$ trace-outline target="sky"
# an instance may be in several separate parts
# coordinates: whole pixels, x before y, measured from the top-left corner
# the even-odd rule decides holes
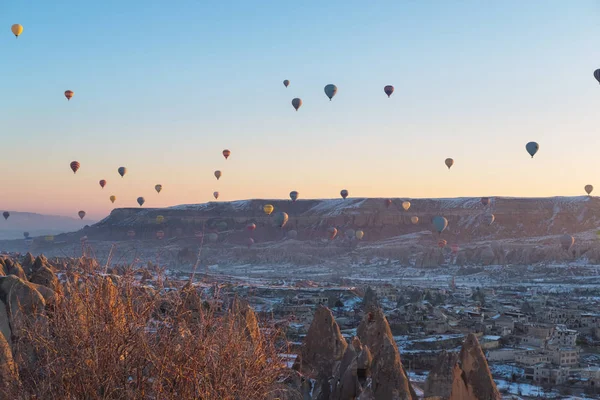
[[[114,207],[137,207],[136,197],[145,196],[147,208],[211,201],[213,191],[220,191],[219,201],[253,198],[286,198],[291,190],[299,190],[301,198],[336,198],[344,187],[355,197],[390,197],[525,196],[582,195],[587,183],[600,187],[598,164],[600,113],[600,86],[592,74],[600,65],[600,1],[508,0],[500,2],[383,0],[375,2],[343,0],[293,2],[236,0],[219,2],[139,0],[94,2],[75,0],[36,1],[24,0],[0,5],[0,47],[3,61],[0,65],[0,101],[2,153],[0,160],[0,209],[72,216],[84,209],[93,220],[107,216]],[[533,160],[524,149],[528,141],[538,141],[540,150]],[[322,88],[332,82],[339,91],[330,103]],[[16,22],[24,26],[23,34],[16,40],[9,28]],[[295,113],[290,101],[301,97],[304,105]],[[396,88],[389,100],[382,88],[390,83]],[[82,164],[76,175],[68,166],[75,159]],[[443,163],[448,156],[456,161],[450,172]],[[67,88],[75,93],[70,102],[62,95]],[[233,152],[228,161],[220,154],[225,147]],[[117,167],[127,166],[127,176],[120,178]],[[224,174],[218,182],[212,174],[217,168]],[[163,191],[157,195],[153,185],[163,184]],[[97,182],[102,178],[109,182],[103,190]],[[118,198],[113,206],[108,197],[113,194]],[[288,89],[281,83],[285,79],[292,81]]]

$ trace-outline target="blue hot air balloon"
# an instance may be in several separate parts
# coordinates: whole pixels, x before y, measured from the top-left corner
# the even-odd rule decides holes
[[[433,225],[437,232],[441,234],[447,227],[448,225],[448,221],[445,217],[439,216],[435,216],[432,221]]]
[[[526,148],[527,152],[531,155],[532,159],[537,152],[538,152],[539,148],[539,144],[535,142],[530,142],[526,144]]]
[[[336,95],[337,91],[337,87],[333,84],[327,84],[324,89],[325,93],[330,100]]]

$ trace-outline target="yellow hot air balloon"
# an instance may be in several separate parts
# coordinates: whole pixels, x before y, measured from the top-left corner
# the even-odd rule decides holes
[[[12,33],[18,38],[18,37],[23,31],[23,26],[19,24],[13,24],[11,28]]]
[[[355,235],[358,240],[362,240],[364,236],[364,232],[361,230],[359,230],[355,232]]]
[[[411,221],[413,224],[417,224],[419,222],[419,218],[417,216],[413,216],[412,218],[411,216]]]
[[[112,195],[111,194],[110,198],[109,198],[112,203],[114,203],[116,199],[116,196]]]
[[[160,224],[164,221],[164,216],[160,215],[159,214],[156,218],[157,223]]]
[[[274,210],[274,206],[270,204],[268,204],[263,207],[263,211],[268,215],[270,215]]]
[[[406,211],[410,208],[411,204],[410,202],[406,201],[405,200],[402,204],[403,209]]]

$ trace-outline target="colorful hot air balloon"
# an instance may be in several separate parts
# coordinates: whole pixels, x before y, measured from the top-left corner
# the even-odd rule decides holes
[[[447,241],[443,239],[440,239],[438,242],[438,247],[442,248],[446,247],[447,243]]]
[[[574,237],[567,234],[565,234],[560,237],[560,242],[563,249],[567,251],[572,247],[574,243]]]
[[[328,232],[330,240],[334,240],[338,233],[338,230],[334,227],[330,227],[329,229],[328,227]]]
[[[112,195],[108,198],[110,199],[111,203],[114,203],[116,199],[116,196]]]
[[[289,86],[290,82],[290,81],[286,79],[286,80],[283,81],[284,86],[287,88]]]
[[[157,193],[160,193],[162,189],[162,185],[161,184],[157,184],[156,186],[155,184],[155,189]]]
[[[30,234],[29,232],[24,232],[23,234],[25,238],[29,238]]]
[[[491,214],[486,214],[483,216],[483,220],[485,224],[490,225],[494,222],[495,218],[495,216],[494,215],[490,213]]]
[[[231,151],[227,149],[226,149],[222,151],[222,153],[226,160],[227,160],[231,153]]]
[[[256,229],[256,225],[255,223],[251,223],[247,225],[246,228],[248,231],[252,232]]]
[[[164,216],[160,215],[159,215],[156,217],[156,221],[158,224],[162,224],[160,223],[164,222]]]
[[[219,170],[218,170],[214,172],[214,176],[215,176],[218,181],[222,175],[222,172]]]
[[[295,98],[292,100],[292,104],[296,111],[302,106],[302,100],[299,98]]]
[[[127,232],[127,236],[130,238],[136,237],[135,236],[136,234],[134,230],[130,230]]]
[[[358,240],[362,240],[364,236],[364,231],[360,230],[358,230],[357,232],[356,230],[355,236]]]
[[[104,186],[105,188],[107,181],[103,179],[99,181],[99,186],[100,184],[101,188],[104,188]]]
[[[417,216],[413,216],[412,218],[411,216],[411,221],[413,224],[417,224],[419,222],[419,218]]]
[[[246,243],[248,248],[250,248],[255,243],[254,239],[249,237],[249,238],[246,239]]]
[[[596,80],[600,83],[600,69],[596,69],[594,72],[594,76]]]
[[[287,232],[287,238],[292,239],[296,239],[298,234],[299,233],[295,230],[289,230],[291,231]]]
[[[348,192],[345,188],[344,190],[341,190],[340,194],[343,199],[346,199],[348,196]]]
[[[448,225],[448,221],[445,217],[439,216],[435,216],[432,221],[433,225],[437,232],[441,234],[447,227]]]
[[[483,205],[486,206],[489,204],[490,200],[488,197],[482,197],[481,200],[480,200]]]
[[[324,87],[324,91],[327,96],[330,100],[330,102],[335,95],[336,95],[337,91],[337,87],[333,84],[329,84]]]
[[[299,193],[296,191],[291,191],[289,195],[292,201],[295,202],[298,198]]]
[[[390,199],[386,199],[384,203],[387,209],[388,208],[391,206],[392,202],[392,200]]]
[[[63,93],[69,102],[72,97],[73,97],[74,93],[74,92],[70,90],[67,90]]]
[[[125,167],[119,167],[118,170],[119,175],[123,178],[127,171],[127,169]]]
[[[539,148],[539,147],[538,143],[534,142],[530,142],[526,144],[526,148],[527,152],[531,155],[532,159],[537,152],[538,152]]]
[[[267,204],[263,207],[263,211],[266,213],[264,214],[270,215],[274,210],[274,206],[270,204]]]
[[[78,170],[80,167],[80,163],[77,161],[73,161],[70,163],[70,167],[74,173],[75,174]]]
[[[447,158],[445,161],[445,164],[448,168],[449,169],[453,166],[454,162],[455,161],[451,158]]]
[[[411,203],[408,201],[404,201],[402,204],[403,209],[406,211],[411,207]]]
[[[587,194],[590,195],[594,188],[593,187],[593,186],[588,184],[588,185],[584,186],[586,187],[584,188]]]
[[[164,231],[160,230],[156,232],[156,235],[157,239],[162,240],[164,237],[165,236]]]
[[[384,91],[388,98],[392,95],[394,91],[394,87],[392,85],[388,85],[384,87]]]
[[[289,218],[287,213],[283,212],[279,212],[274,215],[274,221],[275,225],[281,228],[283,228],[286,224]]]
[[[5,211],[4,213],[3,211],[3,216],[6,221],[9,217],[10,215],[10,213],[9,212]]]
[[[23,32],[23,26],[19,24],[13,24],[11,28],[12,33],[14,34],[16,38]]]
[[[142,205],[146,202],[145,201],[144,197],[139,197],[138,196],[137,201],[140,206],[144,206]]]
[[[220,192],[217,191],[213,192],[213,195],[215,199],[218,199],[219,197],[219,193]]]
[[[86,213],[85,211],[79,211],[78,214],[81,220],[82,219],[85,217]]]

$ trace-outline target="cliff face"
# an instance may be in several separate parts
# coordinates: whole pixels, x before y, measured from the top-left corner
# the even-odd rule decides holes
[[[433,370],[431,370],[427,378],[424,389],[424,394],[426,398],[435,397],[446,400],[450,398],[453,383],[454,373],[454,367],[458,360],[458,354],[449,353],[443,350],[440,354]]]

